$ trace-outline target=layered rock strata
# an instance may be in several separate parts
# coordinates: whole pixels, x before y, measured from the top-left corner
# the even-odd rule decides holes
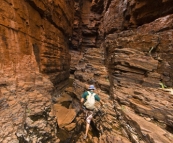
[[[72,36],[70,39],[70,47],[71,51],[70,51],[72,59],[71,62],[72,63],[71,66],[72,71],[74,71],[76,70],[73,64],[75,63],[75,65],[77,64],[82,57],[81,57],[85,51],[86,48],[92,48],[99,47],[103,39],[103,35],[101,35],[98,31],[101,20],[101,15],[102,9],[99,9],[100,5],[104,4],[103,3],[103,1],[100,1],[98,6],[94,1],[92,2],[88,0],[76,0],[75,3],[74,8],[75,6],[75,11],[73,27],[73,31]],[[101,10],[99,11],[101,12],[96,13],[97,9]],[[77,61],[76,62],[76,57],[79,60]],[[75,53],[77,54],[72,54]]]
[[[102,115],[102,119],[100,123],[97,119],[100,118],[96,116],[93,122],[97,130],[100,134],[95,137],[89,135],[89,140],[104,142],[113,141],[117,140],[114,138],[118,133],[121,138],[125,137],[132,142],[149,142],[166,142],[170,143],[173,141],[172,130],[172,94],[171,89],[165,90],[164,87],[172,87],[172,56],[172,8],[170,0],[166,1],[153,2],[145,1],[140,1],[136,0],[132,1],[125,1],[107,0],[103,2],[93,0],[89,9],[97,14],[101,14],[97,5],[101,5],[105,8],[103,10],[100,6],[103,15],[102,22],[98,27],[96,33],[104,37],[105,41],[97,46],[104,49],[101,57],[97,53],[102,50],[98,48],[92,48],[89,46],[84,44],[85,53],[84,56],[76,67],[75,77],[76,79],[74,85],[75,93],[79,99],[83,91],[87,88],[89,84],[95,84],[98,90],[97,92],[101,97],[105,103],[107,116]],[[104,77],[108,77],[109,87],[105,82]],[[96,77],[96,71],[101,71]],[[120,131],[114,131],[115,127]],[[104,72],[101,70],[104,66]],[[110,119],[110,123],[106,121]],[[80,137],[80,142],[83,142]],[[166,6],[168,9],[164,10]],[[121,142],[127,142],[125,140]],[[104,107],[102,107],[104,112]]]
[[[68,82],[70,62],[70,57],[68,49],[68,39],[72,33],[73,11],[73,1],[53,0],[43,0],[45,1],[29,0],[26,1],[22,0],[2,0],[0,7],[0,115],[1,113],[0,122],[0,142],[5,143],[16,142],[47,142],[52,141],[57,143],[58,139],[56,136],[56,121],[51,111],[51,94],[54,89],[62,89]]]
[[[114,83],[114,88],[111,87],[109,80],[111,81],[115,78],[110,75],[109,76],[104,63],[105,58],[103,49],[91,48],[86,51],[83,58],[80,62],[76,68],[74,85],[73,94],[80,100],[83,91],[87,90],[89,84],[95,84],[97,88],[96,93],[100,95],[101,99],[104,103],[104,107],[97,104],[98,113],[93,117],[93,125],[91,125],[91,128],[96,128],[96,131],[92,130],[94,132],[98,132],[98,134],[94,135],[89,134],[86,141],[101,142],[105,143],[108,142],[122,141],[123,142],[129,142],[128,139],[132,142],[166,142],[170,143],[173,139],[172,133],[168,132],[172,125],[172,95],[168,92],[161,89],[156,89],[145,87],[143,87],[137,83],[130,83],[130,81],[127,83],[123,82],[120,84]],[[81,127],[84,132],[79,131],[77,142],[85,142],[82,137],[85,130],[81,121],[80,117],[78,117],[77,127]],[[157,129],[157,132],[154,130]]]
[[[0,48],[0,111],[1,115],[0,122],[1,129],[0,136],[0,142],[4,143],[9,142],[23,143],[24,142],[59,142],[63,141],[76,142],[98,142],[102,143],[111,142],[125,142],[144,143],[158,142],[171,143],[173,140],[172,129],[173,125],[172,90],[163,88],[167,87],[172,87],[173,81],[172,69],[173,65],[172,60],[172,17],[173,9],[171,0],[153,1],[128,0],[124,1],[116,0],[77,0],[73,1],[67,0],[47,0],[41,1],[33,0],[23,1],[5,0],[1,2],[0,11],[0,29],[1,33]],[[79,108],[78,100],[81,98],[81,94],[88,88],[89,84],[94,84],[97,90],[95,92],[99,94],[105,105],[96,104],[98,111],[92,122],[90,132],[86,141],[82,139],[85,129],[85,121],[78,116]],[[73,89],[66,90],[69,95],[64,94],[59,98],[57,103],[54,107],[54,113],[51,112],[51,97],[52,91],[57,94],[67,85],[68,81],[70,65],[70,56],[68,46],[69,45],[72,58],[71,65],[71,72],[74,72],[75,80],[73,84]],[[73,14],[73,6],[76,8]],[[52,116],[56,114],[56,119]],[[71,137],[67,136],[69,132]]]
[[[138,69],[145,68],[144,66],[151,65],[149,64],[154,64],[155,68],[154,66],[151,73],[151,68],[147,67],[143,72],[145,72],[147,77],[151,80],[151,83],[159,84],[159,81],[170,87],[172,86],[172,61],[171,63],[172,47],[172,17],[171,13],[173,13],[172,8],[170,5],[173,2],[169,0],[165,1],[153,2],[149,7],[149,1],[134,1],[126,1],[122,3],[121,1],[106,1],[110,5],[104,11],[103,22],[104,32],[108,36],[104,36],[109,44],[109,39],[110,39],[114,47],[108,46],[106,47],[107,53],[109,56],[108,58],[116,59],[116,57],[121,56],[119,51],[115,52],[112,50],[120,50],[125,48],[129,51],[134,50],[142,52],[134,56],[140,56],[142,60],[146,60],[147,64],[141,61],[137,64],[142,64],[142,66],[138,65],[134,65],[134,63],[124,63],[125,68],[119,66],[123,64],[117,65],[122,70],[129,70],[125,69],[128,65],[132,68],[136,66],[137,70],[132,73],[136,73]],[[150,19],[149,24],[144,24],[148,21],[144,21],[141,19]],[[126,53],[131,60],[131,54]],[[159,6],[160,7],[153,6],[152,4]],[[167,10],[163,9],[167,6]],[[113,36],[109,34],[114,33]],[[148,80],[146,77],[146,83]],[[160,10],[158,11],[158,7]],[[139,25],[143,25],[139,27]],[[159,18],[156,20],[154,19]],[[137,22],[130,22],[135,21]]]
[[[158,12],[156,7],[149,7],[149,1],[124,1],[124,3],[117,1],[111,1],[110,6],[105,12],[103,27],[105,27],[105,33],[107,34],[105,38],[105,48],[110,79],[112,95],[115,100],[114,103],[117,108],[116,112],[119,116],[120,122],[124,128],[132,142],[172,142],[173,140],[171,127],[172,129],[172,93],[159,88],[169,87],[172,87],[172,65],[171,61],[172,50],[170,45],[172,45],[172,11],[169,5],[168,7],[168,11],[163,10],[162,8],[172,1],[160,2],[156,2],[161,10]],[[117,12],[115,17],[112,16],[116,10]],[[156,127],[159,132],[155,132]],[[117,18],[119,14],[121,19]],[[116,3],[116,7],[112,8]]]
[[[87,139],[86,142],[98,142],[102,143],[111,142],[116,142],[120,141],[125,143],[129,142],[125,135],[120,131],[124,129],[122,129],[117,119],[117,114],[115,111],[114,103],[110,95],[110,85],[108,73],[105,66],[104,65],[105,60],[104,51],[103,47],[101,48],[93,48],[87,49],[85,53],[83,58],[76,67],[76,72],[74,73],[75,77],[75,80],[73,84],[74,85],[73,89],[73,93],[76,97],[76,98],[80,99],[83,92],[87,90],[90,84],[95,84],[96,88],[95,92],[100,96],[102,101],[105,103],[102,107],[98,102],[96,105],[97,110],[98,110],[94,116],[93,121],[91,126],[93,134],[89,134]],[[78,121],[77,124],[77,128],[81,127],[82,131],[80,130],[79,134],[76,136],[74,136],[75,139],[76,137],[78,142],[84,142],[83,137],[85,129],[85,119],[81,121],[81,116],[85,116],[86,115],[81,113],[76,119]]]
[[[123,76],[122,81],[124,77],[125,78],[134,82],[142,84],[144,86],[149,86],[158,87],[160,82],[162,82],[166,85],[170,87],[172,86],[172,62],[171,58],[172,52],[171,48],[172,38],[173,37],[169,35],[172,33],[171,27],[172,19],[172,15],[162,18],[158,19],[152,23],[144,25],[134,30],[129,30],[118,33],[110,34],[107,38],[106,42],[111,44],[106,45],[108,53],[108,59],[110,62],[110,68],[115,71],[111,71],[118,79],[121,74]],[[134,78],[123,75],[128,73],[130,72],[134,74]],[[160,26],[164,19],[165,21],[163,25],[165,26]],[[170,30],[163,30],[167,27],[170,27]],[[120,69],[121,73],[117,73]],[[140,76],[135,76],[136,74]]]

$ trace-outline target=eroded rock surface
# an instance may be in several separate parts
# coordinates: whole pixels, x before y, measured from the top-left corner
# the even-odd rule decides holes
[[[172,0],[153,1],[127,0],[123,1],[117,0],[46,0],[43,1],[31,0],[26,1],[22,0],[2,0],[0,8],[0,98],[0,142],[4,143],[9,142],[23,143],[24,142],[62,142],[62,141],[78,143],[89,142],[99,143],[116,142],[129,143],[127,142],[141,143],[145,142],[150,143],[158,142],[173,143],[173,137],[172,132],[173,124],[173,98],[172,94],[173,78],[172,70],[173,66],[172,58],[173,52],[172,46],[173,36],[172,26],[173,16]],[[97,112],[92,122],[88,138],[84,141],[83,136],[85,129],[85,119],[83,114],[79,112],[79,100],[83,92],[87,89],[90,84],[96,85],[96,93],[99,94],[104,103],[104,107],[97,103]],[[73,84],[73,88],[66,89],[65,93],[60,94],[69,81],[69,71],[74,74],[75,80]],[[57,102],[51,110],[51,100]],[[53,100],[50,95],[56,96]],[[166,87],[171,89],[164,89]]]
[[[95,31],[103,40],[94,45],[92,39],[88,40],[91,46],[83,44],[83,48],[85,49],[84,56],[76,67],[75,75],[74,90],[79,99],[84,90],[86,90],[89,84],[94,84],[97,88],[96,92],[100,95],[102,99],[105,103],[105,107],[102,107],[103,113],[101,122],[97,121],[100,117],[96,116],[93,122],[97,130],[100,134],[94,137],[89,135],[89,140],[104,142],[115,141],[115,136],[120,135],[120,138],[125,138],[132,142],[149,142],[173,142],[172,127],[172,94],[163,89],[168,86],[171,92],[172,83],[172,32],[172,8],[170,0],[153,2],[133,0],[121,1],[114,0],[98,1],[92,0],[94,1],[87,2],[87,8],[90,4],[90,10],[85,7],[86,14],[89,11],[102,15],[97,30]],[[83,39],[89,39],[87,35],[83,34]],[[92,29],[88,29],[90,30],[84,33],[93,33]],[[155,128],[157,128],[158,132],[153,133]],[[89,21],[86,17],[84,22]],[[165,6],[168,9],[165,11]],[[96,42],[99,41],[96,37]],[[79,142],[82,142],[81,137]],[[99,4],[101,7],[97,8]]]
[[[53,91],[61,89],[68,84],[70,61],[70,55],[68,49],[68,39],[72,33],[73,13],[73,1],[68,2],[61,0],[46,0],[42,1],[34,0],[26,0],[28,1],[20,0],[17,1],[13,0],[2,0],[0,7],[0,115],[0,143],[7,143],[42,142],[58,142],[58,139],[56,135],[56,120],[51,112],[51,95]]]

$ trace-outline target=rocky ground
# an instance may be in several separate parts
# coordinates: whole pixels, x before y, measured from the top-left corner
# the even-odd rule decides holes
[[[66,131],[70,131],[71,138],[66,138],[73,142],[96,142],[104,143],[111,142],[128,142],[141,143],[145,142],[149,143],[153,142],[159,142],[170,143],[173,141],[172,126],[172,110],[173,112],[172,103],[173,99],[172,89],[168,90],[160,88],[154,88],[144,87],[142,88],[138,85],[134,86],[126,85],[117,86],[112,90],[110,86],[109,77],[105,66],[104,65],[105,61],[103,49],[94,48],[86,50],[84,56],[76,67],[76,71],[74,74],[74,78],[73,87],[68,87],[61,97],[57,98],[57,102],[54,107],[55,108],[59,126]],[[98,102],[97,106],[98,112],[95,116],[91,125],[91,129],[88,137],[86,141],[83,140],[83,136],[85,129],[85,122],[83,118],[83,114],[79,114],[79,102],[82,92],[86,90],[91,83],[95,84],[97,88],[96,93],[100,95],[101,98],[104,103],[104,106],[101,106]],[[92,59],[90,58],[92,55]]]
[[[0,142],[5,143],[57,143],[68,142],[81,143],[85,142],[104,143],[110,142],[157,143],[173,143],[173,92],[172,88],[173,84],[173,42],[173,24],[173,0],[154,1],[148,0],[48,0],[17,0],[2,0],[0,7],[0,115]],[[97,103],[96,107],[98,111],[92,122],[87,140],[82,140],[85,129],[85,121],[84,116],[79,110],[79,101],[83,92],[86,91],[90,83],[96,86],[96,92],[104,102],[104,107]],[[75,77],[68,80],[70,73]]]

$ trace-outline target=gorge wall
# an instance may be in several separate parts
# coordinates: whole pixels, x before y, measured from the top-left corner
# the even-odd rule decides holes
[[[0,122],[0,142],[7,143],[17,143],[18,141],[22,143],[27,142],[49,142],[50,140],[57,143],[56,130],[56,121],[51,110],[51,96],[54,91],[58,91],[68,84],[70,61],[70,57],[68,45],[68,40],[72,33],[73,13],[73,1],[55,0],[17,0],[2,0],[0,7],[0,115],[1,113]]]
[[[109,0],[105,1],[101,0],[95,1],[97,0],[88,1],[76,1],[75,4],[76,8],[75,13],[75,17],[73,31],[73,35],[71,39],[71,49],[74,49],[78,51],[83,51],[88,48],[100,47],[104,40],[107,44],[111,42],[114,47],[110,49],[110,45],[104,45],[107,58],[111,58],[114,54],[113,50],[117,48],[122,49],[122,47],[129,48],[130,50],[134,50],[141,51],[147,58],[147,64],[154,64],[155,67],[142,67],[144,71],[140,74],[145,74],[143,77],[133,82],[136,82],[145,86],[159,87],[160,82],[169,87],[172,87],[172,64],[171,60],[172,50],[172,15],[173,9],[171,5],[173,2],[168,0],[164,1],[151,2],[146,0],[142,1],[128,0],[127,1]],[[136,68],[140,70],[141,66],[139,65],[135,65],[131,63],[130,69]],[[118,64],[117,67],[122,68]],[[108,65],[110,60],[108,59]],[[124,63],[128,65],[129,63]],[[114,41],[110,40],[114,39]],[[137,55],[140,57],[141,55]],[[141,64],[143,64],[141,60]]]
[[[76,95],[80,96],[84,90],[86,90],[89,84],[94,84],[97,88],[96,92],[100,95],[102,100],[108,105],[107,108],[103,107],[102,108],[106,113],[102,118],[101,122],[94,120],[95,125],[101,135],[98,137],[100,142],[115,142],[120,140],[123,142],[128,142],[123,138],[126,137],[132,142],[145,142],[149,143],[154,142],[173,142],[172,129],[173,123],[172,88],[173,81],[172,68],[172,57],[173,51],[172,43],[173,39],[172,20],[173,9],[171,0],[162,0],[158,1],[140,0],[90,0],[86,1],[80,1],[79,5],[81,10],[75,23],[78,23],[78,27],[73,30],[77,34],[76,30],[81,32],[73,39],[77,44],[73,44],[75,49],[83,51],[83,58],[77,60],[80,61],[75,68],[75,74],[74,90]],[[91,136],[88,140],[95,140]],[[117,131],[117,126],[121,131]],[[102,107],[98,106],[99,109]],[[113,122],[108,122],[110,120]]]
[[[111,85],[111,91],[116,103],[118,102],[123,113],[121,120],[124,119],[128,125],[137,131],[138,130],[135,124],[140,126],[142,134],[138,136],[138,141],[140,141],[140,136],[144,139],[145,142],[158,142],[159,140],[149,133],[150,139],[144,138],[145,131],[142,131],[142,127],[151,131],[151,128],[145,126],[145,124],[151,124],[147,122],[146,123],[139,118],[142,117],[146,120],[149,119],[149,121],[156,124],[163,129],[167,129],[171,132],[173,118],[172,113],[173,110],[172,105],[172,95],[158,89],[162,85],[172,88],[172,53],[173,55],[172,42],[173,35],[172,26],[172,1],[162,1],[152,2],[147,0],[143,1],[133,0],[135,1],[111,1],[109,7],[103,17],[103,25],[106,34],[105,39],[106,56]],[[169,142],[168,140],[160,139],[160,142]],[[131,140],[135,139],[134,135],[131,135]],[[156,131],[155,134],[159,134]],[[136,122],[132,123],[132,121]]]
[[[146,0],[17,0],[2,0],[0,8],[0,115],[0,142],[5,143],[39,143],[50,142],[59,143],[61,134],[56,130],[60,127],[54,116],[59,110],[68,112],[62,112],[63,116],[70,115],[74,117],[69,122],[76,122],[65,126],[69,130],[76,127],[73,133],[74,134],[75,142],[81,143],[85,142],[104,143],[110,142],[139,143],[145,142],[150,143],[158,142],[169,143],[173,142],[173,91],[170,92],[173,85],[173,22],[173,0],[160,0],[156,1]],[[102,108],[99,103],[95,106],[102,112],[93,119],[91,130],[97,133],[89,134],[86,142],[82,137],[84,131],[79,117],[75,118],[79,110],[73,106],[74,102],[71,98],[80,99],[82,92],[86,90],[90,84],[94,84],[97,92],[105,104]],[[65,90],[72,96],[67,98],[70,103],[69,110],[64,107],[58,105],[56,110],[52,110],[52,98],[56,101],[61,94],[61,91],[68,85],[70,72],[74,75],[73,88]],[[61,111],[57,116],[62,123],[64,118],[60,117]]]
[[[119,61],[114,58],[112,57],[112,61],[115,59],[117,68],[114,69],[123,71],[128,72],[128,69],[124,69],[129,65],[132,71],[134,66],[137,70],[142,70],[145,75],[144,77],[139,77],[139,79],[135,79],[134,82],[132,77],[130,82],[141,84],[144,86],[152,86],[157,87],[159,82],[163,82],[166,86],[172,87],[172,64],[171,60],[172,50],[172,15],[171,15],[173,11],[171,5],[173,1],[166,1],[152,2],[145,0],[147,1],[130,1],[111,3],[110,6],[116,6],[118,10],[114,9],[108,9],[105,13],[104,24],[105,32],[109,34],[107,40],[109,44],[109,37],[113,38],[115,43],[111,44],[115,47],[111,48],[107,47],[109,55],[109,57],[113,56],[118,56],[112,54],[114,49],[119,49],[120,51],[117,51],[121,57],[121,49],[125,48],[132,51],[134,50],[139,51],[143,53],[143,55],[138,54],[134,56],[139,60],[130,58],[133,61],[138,61],[141,65],[141,66],[136,63],[129,63],[127,60],[123,65],[123,61]],[[135,74],[133,76],[135,77],[136,71],[131,72]],[[127,76],[122,74],[123,78],[121,80]],[[115,17],[112,17],[113,13],[115,14]],[[152,67],[143,67],[147,65]],[[116,22],[116,26],[112,25]],[[131,56],[130,52],[127,56]],[[120,19],[116,17],[118,17],[123,17]],[[141,57],[141,59],[137,57]]]

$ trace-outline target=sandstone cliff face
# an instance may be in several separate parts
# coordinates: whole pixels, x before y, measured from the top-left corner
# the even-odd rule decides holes
[[[0,98],[0,124],[1,128],[0,137],[0,142],[4,143],[9,142],[21,143],[26,142],[59,142],[63,140],[69,141],[68,133],[72,133],[70,139],[75,138],[70,142],[97,142],[103,143],[112,142],[123,142],[146,143],[157,142],[171,143],[173,140],[172,132],[173,122],[173,106],[172,94],[165,90],[159,89],[160,85],[165,85],[172,88],[173,80],[172,70],[173,66],[172,57],[173,51],[172,47],[173,35],[172,29],[173,13],[172,0],[161,0],[157,1],[141,0],[46,0],[42,1],[36,0],[2,0],[0,8]],[[76,99],[80,99],[82,92],[88,88],[89,84],[94,84],[96,87],[96,91],[100,96],[105,105],[95,104],[99,111],[93,120],[91,130],[93,134],[89,134],[86,141],[82,137],[85,130],[83,126],[86,120],[82,121],[80,116],[76,118],[76,114],[79,110]],[[69,68],[74,75],[75,79],[73,85],[73,89],[67,89],[65,95],[59,98],[57,103],[54,107],[55,114],[51,109],[51,95],[56,95],[68,84]],[[61,129],[67,131],[65,138]],[[68,102],[68,109],[62,105]],[[53,118],[56,113],[57,119]],[[56,131],[58,125],[60,130]]]
[[[85,2],[85,13],[95,14],[101,17],[98,22],[95,33],[91,36],[87,35],[85,27],[81,27],[81,30],[86,32],[82,36],[83,39],[89,39],[86,43],[83,41],[84,56],[76,67],[74,87],[75,94],[80,98],[80,96],[84,90],[86,90],[89,84],[95,84],[97,88],[97,92],[105,103],[107,108],[98,106],[99,110],[101,108],[106,114],[101,116],[103,117],[100,123],[98,117],[93,121],[100,134],[98,137],[100,142],[107,142],[122,140],[122,142],[128,142],[123,138],[126,137],[132,142],[167,142],[169,143],[173,141],[172,130],[173,112],[172,103],[172,93],[159,88],[164,85],[171,88],[173,83],[172,66],[172,52],[173,54],[172,43],[173,39],[172,32],[172,0],[152,2],[147,0],[143,1],[133,0],[119,1],[121,0],[93,0]],[[82,22],[89,24],[91,17],[88,19],[83,15],[81,15],[81,19],[86,19]],[[101,38],[95,38],[97,44],[93,44],[91,37],[95,35]],[[87,30],[87,33],[93,33],[92,28]],[[87,141],[95,139],[90,136]],[[119,128],[120,132],[115,129]],[[102,39],[101,42],[97,39]],[[108,122],[109,119],[113,122]],[[113,135],[116,134],[117,138]]]
[[[72,69],[75,71],[76,68],[75,67],[81,58],[82,58],[83,54],[87,48],[91,48],[100,47],[101,42],[103,39],[103,34],[102,36],[99,32],[99,27],[101,20],[101,13],[103,10],[104,9],[100,6],[103,6],[103,1],[101,0],[98,6],[94,1],[84,0],[76,0],[75,3],[74,8],[75,6],[75,16],[73,26],[73,33],[71,38],[70,50],[71,48],[72,52],[70,52],[72,57],[71,68]],[[73,54],[73,50],[75,53],[77,54]],[[77,58],[79,60],[76,60],[76,56]],[[76,52],[77,50],[78,52],[78,53]]]
[[[149,117],[151,121],[155,120],[164,123],[164,127],[160,127],[167,129],[171,132],[169,129],[172,125],[172,95],[158,89],[161,83],[171,88],[173,83],[172,70],[172,55],[173,51],[172,46],[172,12],[172,1],[160,1],[154,2],[133,0],[135,1],[111,1],[109,7],[105,12],[103,18],[103,26],[106,34],[105,39],[106,56],[110,78],[112,95],[118,104],[120,104],[121,109],[123,105],[122,117],[120,118],[127,122],[122,124],[126,129],[126,131],[131,127],[137,131],[137,125],[148,130],[153,130],[146,125],[155,126],[144,121],[138,116],[133,113],[134,112],[145,118]],[[172,138],[168,137],[167,139],[163,137],[163,131],[160,131],[162,137],[159,140],[156,136],[149,133],[150,139],[143,136],[145,132],[141,130],[142,134],[138,133],[138,139],[134,133],[128,134],[133,142],[140,141],[140,136],[147,142],[152,142],[152,139],[156,141],[160,140],[162,142],[171,142]],[[136,123],[132,123],[134,120]]]
[[[143,78],[139,76],[139,79],[133,81],[147,86],[147,84],[151,85],[158,86],[160,81],[166,85],[170,87],[172,86],[172,64],[171,60],[172,50],[172,15],[173,11],[171,5],[173,1],[166,1],[153,2],[145,1],[124,1],[124,4],[120,1],[111,1],[110,6],[105,12],[103,26],[106,34],[112,33],[116,34],[106,37],[109,44],[109,38],[115,42],[111,44],[114,47],[109,49],[109,45],[106,49],[110,51],[111,55],[109,53],[109,59],[112,56],[112,63],[115,56],[122,56],[120,55],[114,55],[112,54],[117,53],[112,51],[115,49],[119,49],[118,53],[122,53],[121,49],[125,48],[128,50],[136,50],[141,52],[145,55],[141,55],[139,52],[134,58],[141,57],[142,61],[139,62],[143,66],[137,65],[133,65],[136,63],[131,63],[127,62],[122,64],[116,59],[115,57],[116,62],[129,68],[129,64],[133,70],[133,67],[138,68],[135,70],[140,70],[142,69],[145,74]],[[128,69],[122,69],[125,67],[119,67],[119,64],[116,64],[117,67],[123,70],[128,71]],[[143,67],[147,65],[151,67]],[[144,65],[145,60],[147,63]],[[132,58],[132,62],[135,60]],[[114,14],[116,16],[111,16]],[[146,24],[148,22],[152,23]],[[139,25],[144,25],[139,27]],[[134,29],[133,27],[138,27]]]
[[[56,126],[55,127],[56,122],[51,114],[51,92],[55,89],[61,89],[67,84],[69,75],[70,59],[68,48],[68,39],[72,33],[73,13],[73,1],[55,0],[44,0],[46,1],[30,0],[26,1],[22,0],[14,1],[16,0],[2,0],[0,7],[0,115],[1,113],[0,122],[1,129],[0,134],[0,142],[22,142],[47,142],[50,140],[56,140],[55,132]]]

